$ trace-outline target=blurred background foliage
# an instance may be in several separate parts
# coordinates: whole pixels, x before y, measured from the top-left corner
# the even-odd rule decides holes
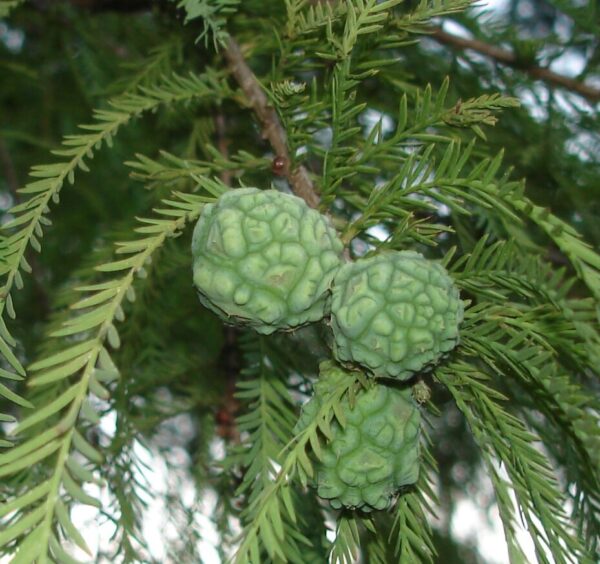
[[[401,51],[401,70],[392,77],[407,92],[430,83],[438,90],[446,76],[451,77],[448,98],[457,102],[496,91],[521,99],[522,107],[504,112],[494,127],[485,129],[490,155],[503,148],[514,178],[526,178],[526,194],[577,228],[596,249],[600,243],[600,122],[595,99],[535,78],[530,71],[533,66],[545,67],[600,89],[600,9],[597,2],[554,0],[500,0],[424,25],[422,35]],[[58,148],[63,136],[75,132],[77,124],[89,122],[93,109],[105,107],[108,98],[174,71],[203,70],[207,64],[223,66],[211,45],[196,41],[198,26],[182,26],[182,15],[173,2],[84,0],[58,1],[31,0],[15,8],[10,17],[0,20],[0,218],[6,223],[8,209],[20,200],[15,190],[25,182],[30,165],[47,162],[50,150]],[[135,436],[176,469],[176,449],[183,453],[185,479],[196,478],[200,491],[211,489],[222,494],[214,517],[223,532],[230,525],[218,518],[237,503],[231,496],[231,477],[214,466],[215,434],[227,442],[233,432],[231,382],[242,361],[234,330],[224,328],[199,305],[191,288],[189,234],[170,242],[158,268],[142,292],[143,308],[137,306],[120,333],[125,346],[113,355],[124,377],[114,397],[116,438]],[[183,159],[209,161],[214,158],[206,143],[232,152],[255,145],[256,131],[251,116],[225,101],[216,120],[213,110],[191,105],[184,111],[159,110],[122,130],[112,149],[99,151],[93,162],[93,174],[80,174],[73,189],[63,191],[61,203],[52,213],[53,226],[45,238],[44,253],[29,252],[34,274],[15,298],[16,319],[11,325],[22,359],[41,354],[42,335],[61,320],[70,285],[90,277],[90,267],[111,256],[111,244],[130,232],[133,217],[147,214],[173,187],[190,179],[149,179],[133,165],[137,153],[160,161],[159,149]],[[456,535],[456,501],[471,498],[484,509],[493,507],[493,494],[481,480],[481,460],[465,422],[446,391],[435,388],[433,397],[442,414],[431,432],[433,453],[439,465],[440,516],[434,538],[444,564],[485,562],[485,552],[475,536]],[[111,484],[127,496],[136,477],[130,443],[99,435],[96,441],[108,449]],[[286,9],[280,0],[244,0],[232,28],[243,37],[254,17],[281,29]],[[398,101],[393,89],[383,90],[366,85],[362,92],[369,109],[391,117],[397,110]],[[460,48],[435,30],[514,52],[514,64],[507,65],[488,54]],[[266,143],[255,150],[260,162],[244,180],[265,186],[276,180],[271,171],[272,152]],[[196,508],[182,507],[170,490],[163,495],[173,523],[182,531]],[[183,562],[194,561],[188,547],[199,539],[181,536],[167,550]],[[315,371],[315,354],[305,354],[306,340],[297,340],[299,374]],[[124,536],[115,540],[121,553],[134,560],[147,553]],[[134,532],[140,525],[144,507],[134,505],[130,515],[121,515],[121,524]],[[269,72],[271,60],[257,53],[251,64],[258,75]],[[557,249],[545,244],[545,252],[558,266],[567,264]],[[533,243],[543,240],[533,225],[527,233]],[[417,4],[416,0],[407,0],[401,9],[410,12]],[[227,138],[223,138],[219,119],[227,122]],[[108,562],[116,549],[104,547]],[[477,236],[466,229],[464,237]]]

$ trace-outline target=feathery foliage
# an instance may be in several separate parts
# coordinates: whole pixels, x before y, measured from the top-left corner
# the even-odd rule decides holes
[[[227,32],[223,29],[226,23],[226,16],[233,14],[240,0],[179,0],[177,6],[185,10],[186,15],[185,20],[186,23],[195,20],[200,19],[203,27],[202,33],[198,36],[197,41],[204,40],[207,45],[210,39],[213,42],[215,49],[227,39]]]
[[[100,400],[108,400],[109,392],[105,386],[120,376],[107,347],[119,349],[120,337],[114,323],[124,319],[123,303],[126,298],[134,299],[130,291],[136,277],[146,277],[145,265],[155,251],[162,246],[168,237],[176,236],[185,224],[199,215],[202,205],[211,198],[180,194],[176,199],[163,201],[164,208],[157,208],[158,218],[140,220],[146,224],[136,229],[140,239],[118,244],[117,254],[127,257],[96,266],[100,273],[120,273],[102,282],[77,288],[85,296],[70,306],[74,310],[83,312],[66,321],[62,328],[52,333],[51,337],[77,337],[78,344],[68,345],[62,350],[30,365],[30,386],[41,389],[38,402],[46,402],[45,407],[24,418],[12,433],[22,437],[27,430],[46,429],[24,440],[0,458],[0,475],[6,476],[40,463],[50,457],[55,458],[50,477],[41,482],[39,486],[15,499],[3,511],[6,515],[18,509],[20,514],[11,518],[11,525],[0,537],[0,542],[7,544],[16,539],[20,539],[17,559],[24,562],[47,559],[50,554],[57,561],[71,560],[54,535],[52,524],[57,519],[63,533],[89,554],[90,550],[69,517],[68,507],[77,502],[89,505],[99,505],[99,501],[85,492],[82,485],[94,481],[94,475],[86,465],[101,463],[103,457],[85,438],[88,427],[101,421],[90,395]],[[63,501],[60,495],[63,488],[67,498]]]
[[[600,257],[594,249],[600,240],[595,213],[600,210],[597,116],[584,94],[570,83],[536,82],[540,70],[566,54],[581,59],[580,83],[598,75],[599,22],[589,7],[529,0],[533,21],[517,0],[489,26],[471,0],[398,1],[210,0],[27,3],[0,1],[0,68],[10,78],[0,86],[0,103],[11,109],[0,129],[0,260],[0,555],[13,562],[198,561],[211,551],[226,563],[479,562],[484,557],[453,533],[457,505],[488,487],[489,515],[500,517],[510,563],[593,563],[600,553],[600,434],[598,382],[600,359]],[[312,420],[296,427],[302,404],[311,396],[323,361],[332,359],[327,322],[268,337],[226,326],[199,305],[191,282],[190,229],[205,205],[236,186],[255,186],[312,195],[342,237],[348,261],[386,250],[415,250],[445,265],[466,303],[459,345],[431,371],[408,382],[423,414],[419,480],[397,492],[390,512],[335,511],[317,496],[312,481],[333,424],[345,426],[343,404],[377,383],[357,371],[331,382]],[[110,531],[110,539],[96,548],[78,514],[86,504],[96,516],[93,528]],[[150,503],[162,506],[161,553],[146,533]],[[474,34],[471,51],[439,33],[449,21]],[[506,64],[485,40],[512,47],[519,64]],[[19,179],[29,168],[32,179],[20,189]],[[219,546],[207,546],[211,527]],[[533,548],[521,544],[524,527]]]
[[[5,240],[4,260],[0,272],[3,276],[2,297],[0,312],[14,319],[16,315],[11,293],[13,287],[20,289],[23,285],[21,270],[31,273],[31,267],[26,257],[26,250],[30,246],[37,252],[41,251],[40,241],[44,233],[44,227],[52,224],[46,216],[50,203],[59,204],[61,190],[65,182],[74,183],[76,170],[90,171],[85,159],[92,159],[94,152],[104,144],[110,145],[119,128],[144,112],[151,111],[161,104],[169,104],[189,101],[197,97],[206,97],[210,93],[218,92],[219,84],[216,76],[199,77],[193,76],[185,78],[174,75],[152,88],[142,87],[140,94],[127,93],[111,101],[109,110],[96,110],[95,117],[98,123],[80,126],[91,133],[67,136],[63,142],[64,148],[52,152],[65,159],[59,163],[34,166],[29,175],[41,179],[28,183],[19,193],[27,195],[27,201],[10,209],[14,218],[3,227],[11,234]],[[13,371],[3,371],[2,377],[14,379],[24,375],[24,368],[11,349],[16,343],[2,321],[0,339],[0,349]],[[30,403],[2,386],[5,397],[25,407],[32,407]]]
[[[275,479],[264,486],[249,504],[247,510],[251,518],[242,533],[242,541],[236,555],[235,562],[260,561],[261,544],[267,552],[270,559],[281,558],[296,562],[303,562],[303,557],[298,543],[310,544],[304,535],[299,531],[291,533],[297,520],[296,511],[294,506],[290,481],[296,476],[304,486],[314,473],[313,465],[306,451],[309,444],[318,458],[319,452],[320,432],[326,437],[331,436],[330,425],[334,418],[340,421],[340,404],[343,398],[354,389],[357,383],[352,377],[336,383],[322,398],[322,403],[311,422],[293,438],[284,450],[284,456],[281,461],[281,467],[277,473]],[[284,526],[286,522],[291,534],[286,536]]]

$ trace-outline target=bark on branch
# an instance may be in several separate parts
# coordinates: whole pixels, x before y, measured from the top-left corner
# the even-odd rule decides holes
[[[319,205],[320,199],[316,192],[313,184],[305,167],[301,165],[292,170],[290,166],[291,160],[288,149],[286,133],[273,106],[271,105],[258,80],[246,62],[239,46],[233,38],[229,38],[224,53],[232,73],[245,95],[260,123],[263,131],[263,135],[267,138],[277,156],[283,157],[285,163],[283,173],[288,180],[294,193],[305,200],[309,206],[315,208]]]
[[[572,78],[554,72],[540,66],[523,64],[514,52],[488,44],[480,40],[459,37],[444,31],[440,28],[428,28],[428,35],[440,43],[462,50],[468,49],[495,60],[500,63],[524,71],[534,78],[541,80],[549,84],[562,87],[577,93],[593,103],[600,101],[600,89]]]
[[[559,86],[581,95],[592,103],[600,102],[600,89],[572,78],[553,72],[546,68],[535,65],[528,65],[523,63],[514,52],[494,46],[477,39],[467,39],[448,33],[437,27],[432,27],[428,29],[430,37],[443,44],[462,50],[469,49],[495,60],[500,63],[524,71],[534,78],[555,86]],[[98,11],[111,10],[115,11],[130,12],[150,9],[153,5],[164,6],[162,5],[173,6],[165,0],[67,0],[72,4],[78,7]],[[44,7],[51,0],[32,0],[39,7]],[[328,2],[332,0],[310,0],[310,4],[316,4],[320,2]],[[299,173],[307,178],[305,169],[300,166]],[[307,182],[303,177],[300,182]]]

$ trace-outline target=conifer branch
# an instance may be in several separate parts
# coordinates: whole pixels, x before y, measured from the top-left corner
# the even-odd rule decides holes
[[[37,179],[18,191],[19,195],[27,195],[29,199],[14,206],[9,212],[15,217],[2,228],[11,234],[6,238],[5,261],[0,267],[0,275],[2,282],[0,289],[0,352],[20,378],[25,376],[25,371],[21,363],[11,350],[17,344],[4,324],[4,312],[11,318],[16,318],[11,293],[15,285],[19,290],[23,285],[21,270],[31,273],[32,267],[26,259],[26,251],[30,247],[39,252],[45,227],[52,223],[47,217],[51,202],[59,203],[61,189],[66,182],[74,184],[76,170],[89,171],[87,163],[103,144],[111,145],[119,129],[136,117],[160,106],[206,97],[225,88],[216,75],[180,77],[174,74],[152,87],[142,87],[138,93],[129,92],[110,100],[110,109],[94,111],[95,123],[81,126],[87,133],[67,136],[63,142],[63,148],[52,152],[62,158],[60,162],[32,167],[30,175]],[[10,391],[0,387],[0,395],[20,405],[30,407],[29,403]]]
[[[249,507],[253,508],[253,502],[260,493],[271,484],[273,476],[276,472],[275,464],[280,464],[282,451],[285,445],[292,437],[296,416],[292,399],[283,381],[287,375],[284,367],[274,358],[264,338],[257,339],[248,335],[240,339],[245,361],[245,367],[242,372],[244,379],[237,382],[236,398],[245,403],[245,413],[236,420],[240,432],[248,436],[243,442],[239,461],[245,470],[242,481],[236,492],[237,495],[247,495]],[[252,522],[255,516],[251,510],[243,513],[246,523]]]
[[[495,491],[511,562],[536,561],[519,546],[516,526],[520,515],[528,528],[540,562],[587,562],[600,536],[598,404],[592,393],[600,355],[597,303],[600,296],[600,256],[569,225],[525,197],[524,186],[483,142],[498,113],[517,105],[515,98],[474,94],[448,102],[449,79],[420,91],[397,62],[400,48],[434,29],[429,19],[465,10],[472,0],[423,0],[399,10],[400,0],[293,0],[246,3],[236,0],[67,0],[76,19],[87,11],[146,9],[149,18],[163,9],[183,7],[210,47],[224,51],[221,72],[175,76],[192,68],[171,28],[155,26],[166,33],[146,58],[130,65],[125,78],[109,85],[111,92],[126,90],[81,134],[66,138],[57,163],[33,168],[34,178],[11,211],[0,259],[0,346],[0,396],[29,409],[14,433],[16,446],[0,454],[0,555],[12,555],[16,562],[74,561],[67,552],[74,544],[89,552],[70,515],[80,504],[99,504],[86,490],[102,478],[111,497],[108,517],[115,525],[114,541],[99,549],[96,559],[147,560],[141,526],[147,516],[142,493],[165,500],[174,525],[185,514],[186,530],[164,553],[168,560],[198,561],[197,503],[183,507],[183,499],[141,481],[135,447],[141,440],[161,449],[172,416],[184,414],[196,434],[186,446],[190,464],[170,460],[171,443],[163,453],[171,478],[192,474],[197,491],[214,486],[220,559],[247,562],[432,562],[445,549],[427,522],[439,504],[433,488],[438,467],[423,433],[419,481],[397,492],[393,513],[331,512],[308,484],[316,478],[334,419],[343,426],[342,401],[370,383],[345,379],[329,391],[315,416],[297,418],[297,404],[310,390],[318,356],[331,354],[311,327],[268,339],[231,329],[224,347],[216,319],[187,313],[196,306],[189,278],[189,241],[170,241],[236,178],[260,186],[270,183],[271,159],[262,155],[267,142],[286,164],[284,174],[294,192],[315,206],[330,207],[336,227],[359,256],[366,244],[374,253],[417,247],[431,260],[442,258],[464,300],[469,302],[460,329],[460,344],[435,367],[432,378],[444,385],[443,417],[459,409],[476,442],[454,458],[487,469]],[[22,353],[4,325],[3,312],[15,317],[11,292],[33,265],[27,252],[40,249],[50,206],[79,167],[85,171],[100,145],[110,145],[115,132],[142,112],[203,98],[192,128],[169,118],[169,135],[131,162],[132,176],[161,194],[172,191],[154,216],[124,236],[115,261],[108,245],[94,251],[93,265],[70,275],[77,287],[50,294],[55,304],[72,303],[70,310],[53,317],[45,338],[35,340],[40,360],[28,365],[27,400],[15,394],[12,380],[22,379],[28,352]],[[576,272],[555,268],[543,255],[546,243],[553,243]],[[80,221],[67,208],[50,258]],[[503,62],[501,50],[487,55],[486,63],[521,67],[520,79],[537,78],[515,58]],[[259,144],[254,126],[231,139],[229,125],[254,118],[266,141]],[[253,34],[245,50],[226,34],[227,27]],[[131,54],[150,45],[132,25],[135,43],[119,42]],[[235,105],[220,115],[219,99],[234,97],[224,79],[235,81]],[[74,62],[72,71],[99,74],[91,60]],[[211,449],[217,436],[229,439],[224,460]],[[136,190],[123,204],[137,211],[146,191]],[[117,414],[115,434],[104,431],[99,419]],[[441,419],[435,424],[441,438],[457,438]],[[288,14],[276,14],[279,33],[272,31],[272,10],[278,3]],[[180,151],[203,144],[202,161]],[[270,72],[249,68],[271,58],[276,61]],[[332,543],[325,536],[335,516],[338,534]],[[236,542],[230,517],[239,518],[241,533]],[[419,51],[408,50],[407,62],[419,65]],[[444,480],[443,498],[452,501],[454,490]],[[0,6],[17,5],[23,0],[0,0]],[[206,190],[212,197],[181,192]],[[448,43],[444,50],[471,48]],[[15,420],[0,414],[0,425]],[[51,2],[34,0],[40,10]]]
[[[522,213],[539,226],[569,260],[574,269],[596,298],[600,300],[600,256],[581,236],[573,227],[552,213],[548,209],[533,204],[526,196],[522,195],[508,202],[517,210]]]
[[[412,489],[401,494],[396,503],[394,519],[390,533],[389,542],[394,542],[394,553],[398,558],[400,562],[415,562],[432,563],[438,555],[434,543],[431,525],[428,521],[428,516],[435,516],[435,512],[431,505],[437,506],[439,501],[433,485],[434,481],[432,478],[439,473],[437,464],[430,450],[430,439],[422,428],[423,437],[421,441],[421,464],[418,481]]]
[[[360,385],[357,379],[349,377],[335,383],[322,400],[318,410],[306,427],[300,431],[289,445],[276,478],[257,494],[247,509],[253,516],[253,520],[243,529],[241,543],[234,560],[235,564],[243,564],[249,561],[258,562],[261,545],[268,550],[271,557],[276,555],[281,556],[284,552],[284,546],[294,540],[285,536],[282,525],[283,520],[297,521],[296,515],[291,496],[291,484],[294,479],[299,479],[305,487],[309,478],[314,475],[314,466],[306,451],[308,445],[313,446],[313,452],[317,453],[319,449],[314,448],[322,438],[331,434],[330,429],[331,422],[338,418],[340,402],[351,390]],[[288,544],[288,550],[295,548]],[[300,543],[306,543],[301,538]]]
[[[353,513],[342,513],[337,520],[336,527],[336,535],[330,549],[329,558],[332,564],[351,564],[357,561],[360,554],[360,532],[358,526],[359,520]]]
[[[183,44],[179,37],[173,37],[158,45],[149,50],[148,55],[134,62],[122,64],[129,70],[129,73],[118,79],[110,86],[109,91],[113,91],[121,95],[127,92],[133,92],[140,88],[158,84],[166,77],[173,74],[172,63],[180,57]]]
[[[257,117],[263,129],[263,134],[269,141],[276,155],[284,159],[285,163],[284,173],[294,193],[305,200],[311,207],[316,208],[319,204],[320,199],[315,190],[314,185],[305,167],[301,165],[295,168],[290,168],[291,159],[288,148],[286,132],[282,126],[276,111],[269,102],[258,80],[248,65],[237,42],[231,36],[227,41],[224,53],[233,75],[240,86]]]
[[[136,161],[127,161],[125,164],[133,169],[131,175],[134,179],[147,182],[150,187],[161,185],[176,183],[183,180],[195,180],[198,176],[221,175],[224,171],[249,170],[266,168],[270,163],[267,159],[255,156],[245,151],[240,151],[225,158],[217,148],[207,144],[206,149],[211,158],[210,162],[190,159],[183,159],[166,151],[160,151],[161,160],[155,160],[141,154],[136,154]]]
[[[0,162],[4,170],[5,176],[9,190],[15,204],[21,203],[21,198],[19,192],[20,185],[11,155],[4,139],[0,138]],[[40,306],[39,310],[43,318],[48,313],[50,300],[47,292],[42,281],[42,277],[40,272],[39,263],[35,254],[30,251],[27,255],[27,259],[31,267],[31,272],[35,285],[35,293]]]
[[[579,562],[591,563],[579,538],[575,535],[564,509],[565,499],[559,487],[552,468],[544,454],[535,448],[535,443],[540,440],[525,427],[522,422],[503,408],[501,404],[506,398],[488,384],[489,377],[476,368],[465,363],[456,362],[446,367],[438,368],[435,373],[437,378],[446,385],[467,421],[480,448],[489,470],[501,461],[510,479],[510,486],[515,494],[520,515],[527,528],[534,545],[538,562],[548,562],[547,551],[551,553],[555,561],[565,564]],[[517,516],[506,498],[506,490],[498,477],[493,480],[499,505],[503,505],[506,512],[501,514],[507,535],[507,543],[515,549],[518,545],[514,540],[513,523]]]
[[[431,27],[427,29],[428,35],[440,43],[447,45],[459,50],[471,50],[490,58],[499,63],[521,70],[537,80],[541,80],[551,85],[565,88],[582,96],[592,103],[600,102],[600,89],[588,84],[552,71],[549,69],[522,61],[515,52],[492,45],[480,40],[460,37],[445,31],[438,27]]]
[[[95,425],[101,419],[87,396],[91,394],[104,401],[110,396],[105,384],[118,378],[119,373],[108,350],[120,348],[120,338],[114,323],[124,319],[122,304],[126,299],[133,299],[131,289],[136,278],[146,276],[145,266],[154,252],[160,249],[168,238],[175,237],[187,224],[198,216],[205,202],[213,200],[224,188],[207,180],[202,186],[212,197],[174,193],[174,199],[162,201],[164,208],[155,209],[159,217],[155,219],[139,219],[144,224],[135,231],[142,236],[135,240],[117,244],[117,253],[127,257],[100,265],[95,269],[102,273],[119,273],[111,280],[77,288],[88,295],[72,304],[71,309],[79,314],[66,321],[60,329],[51,333],[53,337],[76,337],[81,342],[67,347],[29,366],[34,375],[28,384],[34,388],[51,389],[45,404],[20,422],[13,434],[19,435],[42,424],[48,429],[35,435],[0,457],[0,477],[14,474],[30,467],[46,464],[49,457],[57,454],[51,476],[45,481],[39,497],[47,499],[42,505],[32,508],[32,499],[26,494],[13,500],[14,508],[21,510],[22,514],[0,533],[0,548],[23,535],[19,555],[24,559],[26,554],[46,562],[50,551],[56,561],[71,561],[53,532],[54,521],[58,519],[66,536],[74,540],[82,549],[91,554],[85,542],[70,521],[66,508],[70,502],[99,506],[100,502],[85,492],[82,485],[93,480],[93,474],[69,455],[74,448],[89,462],[100,463],[103,457],[84,439],[84,434],[77,431],[84,421]],[[77,380],[65,389],[64,384],[72,379]],[[70,500],[62,502],[67,494]]]

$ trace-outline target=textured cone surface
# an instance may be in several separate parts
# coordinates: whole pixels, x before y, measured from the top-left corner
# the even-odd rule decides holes
[[[405,380],[438,362],[441,357],[456,346],[459,336],[458,327],[463,317],[463,307],[458,291],[446,270],[440,265],[426,259],[418,253],[407,251],[392,251],[344,265],[335,276],[331,310],[331,323],[334,335],[334,352],[339,361],[359,365],[367,369],[376,376]]]
[[[323,318],[333,277],[341,263],[342,244],[325,217],[309,207],[302,199],[272,190],[246,188],[228,191],[214,204],[205,206],[194,230],[192,245],[194,282],[202,303],[228,322],[251,326],[260,333],[269,334],[276,330],[293,328]]]
[[[328,500],[334,508],[360,509],[366,511],[386,509],[391,505],[394,494],[402,487],[416,482],[419,470],[419,447],[420,413],[412,398],[410,389],[400,390],[382,385],[376,386],[358,395],[352,408],[347,400],[341,405],[346,424],[343,428],[336,420],[331,426],[331,439],[323,446],[321,458],[316,464],[316,482],[317,492],[320,497]],[[313,419],[321,406],[320,393],[337,378],[349,378],[348,374],[338,368],[329,370],[323,382],[323,373],[315,388],[315,395],[304,407],[296,430],[303,430]]]

